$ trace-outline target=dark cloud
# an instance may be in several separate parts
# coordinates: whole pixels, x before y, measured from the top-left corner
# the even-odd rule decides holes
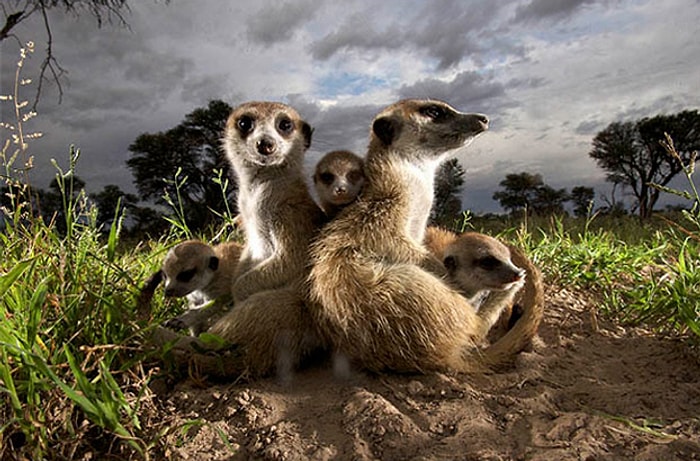
[[[472,71],[458,73],[453,80],[447,82],[435,79],[425,79],[408,86],[403,86],[399,91],[399,97],[404,98],[433,98],[443,100],[459,109],[478,112],[492,113],[505,105],[505,86],[495,81],[490,75]]]
[[[544,19],[559,19],[564,18],[572,14],[585,5],[596,3],[599,0],[533,0],[526,4],[518,6],[515,13],[514,22],[532,22]]]
[[[288,103],[297,109],[300,113],[312,126],[314,130],[310,156],[314,158],[331,150],[344,149],[354,151],[360,154],[364,154],[369,138],[369,129],[371,122],[375,116],[384,106],[380,105],[334,106],[322,108],[298,95],[293,95],[288,98]]]
[[[338,29],[312,44],[310,50],[313,57],[319,60],[326,60],[341,51],[349,49],[368,50],[388,50],[397,49],[405,45],[403,38],[404,34],[397,25],[391,25],[383,30],[376,30],[370,19],[369,15],[360,13],[349,16]]]
[[[320,3],[318,0],[311,0],[302,2],[287,2],[279,4],[266,5],[250,18],[247,28],[247,37],[253,42],[268,46],[291,39],[296,31],[303,25],[312,19],[319,7]]]
[[[447,69],[466,59],[481,63],[489,61],[494,54],[499,52],[521,56],[525,50],[520,46],[507,43],[499,39],[497,18],[499,10],[504,7],[498,3],[486,0],[471,1],[468,5],[458,0],[443,0],[428,3],[412,15],[408,14],[404,4],[397,5],[402,11],[391,16],[396,18],[393,23],[383,19],[376,24],[372,22],[377,15],[373,10],[353,14],[346,19],[337,30],[314,42],[310,48],[313,57],[319,60],[325,60],[342,51],[355,50],[365,52],[394,50],[399,49],[409,52],[417,50],[435,60],[438,69]]]

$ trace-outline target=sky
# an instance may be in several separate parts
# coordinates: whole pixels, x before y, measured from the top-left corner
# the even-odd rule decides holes
[[[462,206],[476,213],[503,211],[492,196],[507,173],[541,173],[545,183],[555,188],[594,187],[599,200],[610,192],[604,173],[588,155],[593,137],[611,123],[700,108],[700,0],[526,0],[504,1],[482,0],[346,0],[341,2],[320,0],[238,2],[221,0],[142,0],[129,2],[128,28],[116,24],[99,27],[89,14],[74,16],[53,9],[50,15],[55,56],[67,73],[60,105],[55,85],[46,84],[35,118],[26,123],[25,130],[44,133],[29,145],[35,163],[30,177],[35,186],[46,188],[55,173],[50,158],[66,169],[70,144],[82,149],[77,171],[91,194],[112,183],[134,193],[133,177],[127,167],[128,147],[139,134],[164,131],[180,123],[186,114],[218,98],[234,106],[248,100],[275,100],[292,105],[315,128],[313,143],[305,158],[308,177],[321,154],[340,148],[365,154],[371,120],[383,107],[405,97],[442,99],[461,111],[485,113],[491,120],[491,128],[456,156],[466,171]],[[24,78],[36,78],[47,36],[39,15],[15,29],[22,42],[33,40],[37,49],[23,70]],[[11,93],[19,47],[15,40],[0,41],[0,94]],[[7,102],[0,102],[3,122],[9,117]]]

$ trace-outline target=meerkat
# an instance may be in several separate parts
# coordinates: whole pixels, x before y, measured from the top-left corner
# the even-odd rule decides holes
[[[211,321],[222,313],[231,295],[231,287],[236,275],[236,270],[243,247],[235,242],[226,242],[213,246],[197,240],[188,240],[178,244],[169,250],[164,259],[161,270],[164,286],[165,297],[186,297],[188,301],[188,311],[181,315],[165,322],[164,326],[175,330],[186,329],[195,336],[210,326]],[[216,304],[206,309],[199,309],[216,299]]]
[[[284,104],[268,102],[250,102],[235,108],[227,121],[223,141],[226,155],[238,179],[238,210],[246,242],[238,266],[238,276],[232,287],[232,293],[235,303],[239,303],[255,292],[284,287],[300,277],[307,260],[307,248],[310,238],[323,220],[323,214],[311,197],[303,177],[302,169],[303,157],[311,142],[312,130],[309,124],[302,120],[295,110]]]
[[[479,309],[497,309],[495,305],[506,302],[499,324],[501,330],[506,331],[517,325],[520,317],[526,312],[532,316],[529,321],[521,323],[520,327],[522,334],[530,340],[534,337],[543,315],[544,305],[544,297],[542,279],[540,271],[522,251],[512,244],[507,244],[487,235],[475,232],[466,232],[454,238],[445,248],[442,257],[448,273],[447,281],[459,289]],[[512,289],[514,283],[524,286],[512,301],[507,291]]]
[[[308,246],[324,221],[323,213],[311,196],[305,182],[302,167],[303,156],[310,144],[312,129],[293,108],[280,103],[254,102],[244,104],[233,110],[226,124],[224,143],[226,153],[239,179],[238,203],[246,241],[238,268],[238,276],[231,290],[236,306],[215,322],[208,331],[226,341],[236,351],[223,358],[212,359],[210,354],[184,353],[186,359],[205,370],[208,375],[229,377],[233,374],[246,372],[252,376],[289,373],[309,354],[324,346],[317,334],[302,295],[302,288],[308,273]],[[182,343],[185,347],[195,341],[188,337]]]
[[[356,199],[364,182],[363,159],[350,151],[339,150],[330,152],[323,156],[316,166],[313,181],[322,209],[328,217],[333,217],[343,208]]]
[[[460,113],[444,102],[429,100],[403,100],[383,110],[372,122],[368,152],[365,158],[365,184],[359,197],[323,229],[310,250],[312,267],[309,279],[309,307],[320,331],[334,347],[369,370],[381,371],[386,369],[403,372],[422,372],[431,370],[476,371],[500,365],[521,349],[524,339],[510,331],[495,344],[483,350],[476,347],[491,328],[495,312],[479,312],[455,289],[432,272],[426,260],[437,260],[422,244],[433,196],[433,183],[436,169],[452,152],[465,146],[488,127],[488,119],[485,115]],[[520,321],[530,319],[526,312]]]

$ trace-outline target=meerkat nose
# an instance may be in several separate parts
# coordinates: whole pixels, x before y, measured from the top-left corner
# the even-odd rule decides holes
[[[262,138],[256,142],[256,148],[259,153],[266,156],[271,154],[275,152],[276,146],[274,141],[268,138]]]
[[[476,114],[477,119],[484,125],[484,128],[487,128],[489,124],[489,117],[483,114]]]

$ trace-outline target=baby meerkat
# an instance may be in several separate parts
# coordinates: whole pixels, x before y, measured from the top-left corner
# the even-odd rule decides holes
[[[233,242],[227,242],[212,246],[198,240],[190,240],[179,243],[169,250],[163,262],[161,270],[154,277],[164,281],[165,297],[187,297],[189,310],[181,315],[165,322],[164,326],[173,329],[188,329],[192,335],[196,335],[207,328],[212,318],[220,314],[230,293],[242,249],[240,244]],[[217,304],[206,309],[199,309],[213,300],[220,300]]]
[[[313,178],[314,185],[320,201],[321,207],[328,217],[333,217],[343,208],[356,199],[364,183],[363,159],[350,151],[338,150],[327,153],[317,164]]]

